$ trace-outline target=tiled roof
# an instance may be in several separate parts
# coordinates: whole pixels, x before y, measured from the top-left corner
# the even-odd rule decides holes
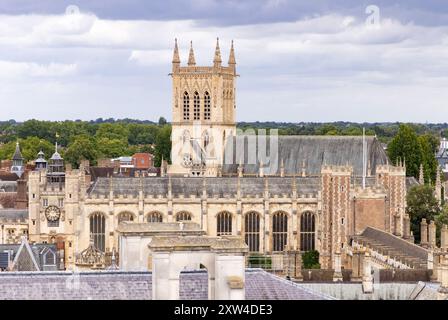
[[[48,300],[148,300],[152,299],[152,276],[151,272],[97,271],[93,272],[73,273],[67,272],[6,272],[0,273],[0,300],[14,299],[31,300],[39,299]],[[328,300],[333,298],[323,294],[314,292],[302,286],[270,274],[260,269],[247,269],[246,274],[246,280],[245,287],[247,300],[283,300],[287,299],[296,300]],[[207,295],[207,273],[203,271],[181,272],[179,293],[182,299],[205,299]]]
[[[118,194],[138,196],[140,189],[143,188],[144,194],[157,196],[158,195],[166,196],[168,192],[169,178],[165,177],[148,177],[142,178],[124,177],[115,177],[111,178],[98,178],[89,190],[89,195],[109,195],[111,181],[114,193]],[[198,197],[202,195],[204,179],[208,196],[211,197],[217,196],[224,197],[228,195],[232,197],[237,195],[238,177],[216,177],[210,178],[190,177],[186,178],[172,177],[171,182],[173,196],[183,195],[187,197],[194,195]],[[293,177],[271,177],[267,178],[253,177],[242,177],[240,181],[242,196],[263,196],[265,188],[265,178],[267,181],[270,194],[279,196],[292,194]],[[320,186],[320,179],[316,177],[297,177],[296,182],[297,192],[300,194],[312,194],[316,195]]]
[[[226,145],[225,153],[230,155],[232,164],[227,164],[223,166],[223,173],[236,173],[240,162],[244,163],[244,173],[255,174],[259,171],[260,162],[257,156],[256,164],[251,164],[250,155],[267,155],[270,162],[263,172],[271,174],[279,174],[281,161],[283,160],[285,173],[292,174],[301,172],[304,163],[307,175],[319,175],[324,164],[329,165],[336,165],[343,166],[348,164],[353,166],[355,176],[362,176],[363,167],[362,152],[363,141],[362,136],[278,136],[278,151],[270,155],[270,137],[266,138],[266,150],[258,150],[258,144],[254,149],[249,152],[247,137],[243,143],[242,136],[237,136]],[[375,174],[376,166],[387,164],[388,158],[381,144],[375,137],[370,136],[366,137],[367,151],[367,157],[372,171],[371,174]],[[239,159],[240,156],[237,150],[242,152],[243,159]],[[266,167],[266,160],[264,164]]]

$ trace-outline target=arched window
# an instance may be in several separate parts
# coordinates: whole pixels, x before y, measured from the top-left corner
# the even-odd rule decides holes
[[[183,103],[183,120],[189,120],[190,118],[190,103],[189,96],[187,92],[184,92]]]
[[[278,212],[273,215],[272,222],[272,227],[273,247],[273,251],[277,252],[279,251],[283,251],[285,246],[287,243],[288,217],[285,212]]]
[[[203,135],[203,144],[205,150],[209,144],[210,140],[209,136],[207,131],[205,131]]]
[[[55,253],[51,250],[50,249],[44,254],[43,258],[44,262],[44,265],[49,266],[57,265],[56,264],[56,257]]]
[[[105,216],[101,213],[93,213],[90,217],[90,234],[93,240],[94,246],[98,249],[104,252],[105,252]]]
[[[176,221],[178,222],[185,221],[191,221],[192,218],[190,213],[188,212],[183,212],[185,211],[177,213],[176,217]]]
[[[311,212],[305,212],[301,215],[300,224],[300,251],[311,251],[315,249],[315,215]]]
[[[134,217],[132,213],[128,212],[123,212],[118,215],[118,223],[120,223],[126,221],[130,221],[130,222],[134,221]]]
[[[204,120],[210,120],[211,118],[211,101],[210,96],[208,92],[205,92],[204,99]]]
[[[200,120],[200,98],[198,92],[195,92],[194,95],[194,120]]]
[[[162,214],[159,212],[152,212],[147,215],[147,219],[146,219],[148,223],[162,222],[163,220]]]
[[[244,234],[246,243],[249,247],[250,252],[260,252],[260,215],[256,212],[250,212],[245,215]]]
[[[232,233],[232,216],[230,212],[222,212],[217,215],[217,236],[227,235],[231,235]]]

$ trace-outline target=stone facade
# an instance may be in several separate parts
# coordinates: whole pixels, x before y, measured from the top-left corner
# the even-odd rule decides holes
[[[305,137],[293,136],[269,137],[269,163],[259,159],[251,165],[248,152],[241,158],[232,153],[233,163],[222,163],[231,149],[226,147],[230,144],[239,150],[235,127],[235,58],[232,44],[228,67],[222,67],[219,42],[216,47],[213,67],[199,67],[195,65],[194,52],[191,48],[188,66],[181,67],[176,42],[172,66],[173,88],[173,102],[172,165],[158,177],[115,177],[91,179],[83,163],[78,171],[67,167],[64,173],[60,172],[61,157],[56,150],[46,169],[29,173],[29,237],[32,242],[57,242],[65,248],[66,268],[75,268],[75,256],[88,248],[92,240],[95,246],[106,254],[120,249],[117,232],[120,222],[171,222],[190,220],[198,224],[208,236],[232,235],[244,237],[252,252],[281,255],[284,249],[305,251],[314,249],[319,250],[322,268],[333,268],[337,256],[338,265],[346,266],[348,262],[346,251],[351,237],[369,226],[400,236],[405,236],[406,188],[410,184],[405,175],[405,164],[390,165],[386,154],[375,137]],[[198,152],[187,156],[180,151],[185,144]],[[249,138],[243,138],[242,149],[249,149]],[[260,153],[262,144],[258,142],[255,152]],[[278,140],[278,149],[273,143]],[[367,153],[367,162],[362,155]]]

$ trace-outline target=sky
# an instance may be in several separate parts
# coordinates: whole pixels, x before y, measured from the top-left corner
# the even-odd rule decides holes
[[[219,37],[223,62],[227,62],[231,40],[234,40],[237,63],[237,121],[329,122],[336,121],[375,122],[448,122],[448,2],[444,0],[345,0],[193,0],[189,1],[101,0],[0,0],[0,121],[12,119],[23,121],[28,119],[53,120],[90,120],[98,118],[128,118],[157,121],[160,116],[171,119],[171,64],[174,39],[178,39],[182,64],[186,64],[189,45],[193,41],[197,65],[212,65],[216,38]]]

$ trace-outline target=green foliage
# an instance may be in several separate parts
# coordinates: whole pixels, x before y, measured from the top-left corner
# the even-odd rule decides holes
[[[398,161],[402,161],[406,160],[406,172],[408,176],[413,176],[417,178],[419,174],[420,163],[422,163],[422,147],[420,143],[417,135],[414,129],[410,125],[402,124],[399,129],[398,133],[388,145],[388,154],[390,159],[394,164]]]
[[[36,160],[38,152],[42,150],[47,156],[53,154],[54,150],[54,146],[46,140],[40,139],[37,137],[29,137],[25,139],[19,139],[20,146],[22,154],[26,162],[32,160]],[[11,141],[0,147],[0,159],[11,159],[15,151],[16,145],[16,141]]]
[[[265,256],[261,254],[251,254],[248,258],[249,267],[254,268],[272,269],[272,258],[268,256]]]
[[[397,134],[388,145],[388,153],[389,157],[394,164],[398,161],[402,161],[406,160],[406,172],[407,176],[413,176],[418,179],[420,170],[420,165],[423,165],[425,176],[424,174],[425,183],[434,182],[435,180],[437,171],[438,163],[435,156],[439,143],[438,138],[431,134],[418,135],[417,130],[415,125],[401,124]]]
[[[319,256],[319,252],[316,250],[312,250],[314,251],[308,251],[302,254],[302,264],[304,269],[320,269]]]
[[[70,163],[71,163],[73,167],[78,168],[81,160],[89,160],[92,165],[95,165],[99,155],[98,148],[95,139],[87,135],[81,135],[76,137],[66,150],[65,155],[65,160]]]
[[[428,185],[417,185],[410,189],[407,195],[407,210],[410,216],[411,222],[411,230],[413,231],[416,242],[420,242],[420,221],[424,218],[428,221],[433,220],[440,212],[440,208],[437,200],[434,195],[434,191],[432,187]]]
[[[156,138],[154,157],[154,162],[156,167],[160,166],[162,158],[167,161],[170,162],[171,156],[171,126],[165,125],[159,131]]]

